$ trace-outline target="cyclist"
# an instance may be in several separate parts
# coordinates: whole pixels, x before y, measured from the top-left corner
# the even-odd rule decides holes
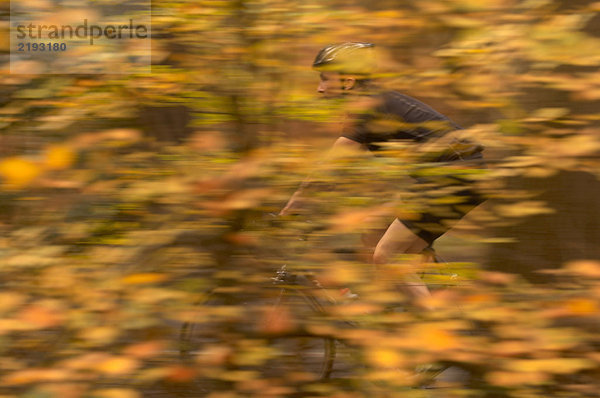
[[[414,143],[416,152],[423,166],[432,165],[447,169],[447,173],[411,173],[414,183],[407,189],[418,197],[426,209],[410,219],[399,217],[392,222],[376,244],[372,259],[374,264],[379,268],[389,263],[394,256],[401,253],[418,254],[428,247],[474,207],[483,202],[482,196],[477,193],[465,169],[485,167],[482,156],[483,146],[459,135],[461,127],[442,114],[416,99],[398,92],[382,90],[374,82],[373,74],[375,70],[374,44],[361,42],[346,42],[327,46],[320,51],[313,62],[313,68],[320,73],[319,93],[326,96],[342,96],[355,99],[353,111],[348,112],[341,135],[335,142],[330,152],[332,156],[354,150],[365,150],[378,156],[383,142],[400,141]],[[406,294],[417,303],[424,301],[417,299],[429,296],[429,290],[415,274],[407,273],[405,280],[399,285]],[[307,180],[300,187],[279,214],[286,215],[298,207],[303,190],[311,183]],[[455,199],[449,200],[438,200],[450,193]]]

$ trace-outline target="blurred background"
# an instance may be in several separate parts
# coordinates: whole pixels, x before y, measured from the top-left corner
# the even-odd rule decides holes
[[[597,395],[600,366],[598,319],[600,292],[600,127],[600,2],[544,0],[302,1],[157,1],[151,3],[151,72],[133,63],[111,73],[49,73],[39,60],[22,61],[10,74],[10,1],[0,1],[0,56],[2,62],[0,108],[0,396],[13,397],[279,396],[426,396],[411,375],[420,365],[451,362],[471,371],[472,376],[430,393],[446,397],[591,397]],[[489,170],[478,183],[489,199],[438,241],[436,248],[456,286],[435,294],[440,310],[431,314],[404,314],[400,321],[380,311],[385,300],[402,299],[387,283],[375,281],[359,236],[366,230],[365,209],[377,209],[387,193],[399,192],[411,163],[341,160],[320,175],[324,182],[343,181],[336,189],[313,192],[307,210],[298,216],[273,221],[268,214],[277,213],[339,135],[344,103],[318,98],[318,75],[310,66],[317,52],[327,44],[361,40],[377,44],[381,84],[417,98],[450,117],[485,146]],[[285,353],[271,348],[268,333],[307,326],[344,335],[336,315],[312,318],[291,306],[274,327],[266,319],[278,291],[269,287],[269,279],[281,265],[315,272],[332,291],[349,285],[361,293],[362,303],[378,314],[364,321],[355,358],[340,360],[359,363],[328,382],[294,373],[273,374],[267,365]],[[88,15],[88,7],[114,7],[116,2],[97,0],[88,5],[46,0],[19,0],[19,6],[28,10],[74,9],[77,17]],[[180,353],[181,328],[187,321],[215,332],[182,360]],[[219,305],[203,305],[217,290]],[[361,305],[344,316],[360,316]],[[402,378],[381,368],[402,370]]]

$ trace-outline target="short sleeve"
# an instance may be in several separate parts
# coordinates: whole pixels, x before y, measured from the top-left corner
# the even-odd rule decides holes
[[[366,145],[370,143],[369,136],[369,131],[367,127],[368,121],[368,117],[365,115],[354,115],[346,119],[343,125],[342,130],[341,137],[344,137],[361,144]]]
[[[341,137],[347,138],[364,145],[368,145],[377,140],[378,137],[373,135],[369,126],[377,116],[382,113],[382,109],[383,102],[381,96],[374,96],[372,97],[366,97],[356,101],[350,106],[350,110],[342,127]]]

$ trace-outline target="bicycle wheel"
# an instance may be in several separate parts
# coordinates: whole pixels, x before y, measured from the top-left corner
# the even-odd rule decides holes
[[[307,331],[305,326],[298,326],[280,333],[274,332],[282,322],[282,318],[288,318],[290,313],[304,324],[312,322],[323,316],[324,312],[322,307],[318,300],[309,293],[298,290],[283,288],[272,310],[263,327],[272,333],[268,340],[268,344],[272,353],[270,358],[265,364],[264,371],[267,376],[285,377],[287,375],[293,374],[301,380],[310,381],[325,379],[331,376],[336,355],[336,343],[333,337],[316,335]]]
[[[180,358],[185,361],[189,361],[206,346],[217,342],[218,338],[217,329],[218,319],[211,315],[217,309],[225,304],[223,299],[217,295],[211,292],[202,301],[198,303],[198,315],[192,320],[184,322],[180,327],[179,336],[179,350]]]

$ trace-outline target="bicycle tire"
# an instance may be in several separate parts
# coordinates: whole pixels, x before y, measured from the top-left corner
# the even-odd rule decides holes
[[[183,322],[180,328],[179,335],[179,351],[180,359],[187,361],[191,360],[194,353],[200,349],[206,342],[205,340],[208,338],[208,334],[201,333],[205,330],[209,329],[208,325],[203,323],[196,319],[197,320]],[[207,295],[205,299],[197,303],[198,306],[209,306],[222,305],[221,301],[212,292]]]
[[[265,372],[270,375],[281,375],[291,372],[300,372],[307,376],[307,381],[323,380],[330,378],[333,371],[336,354],[336,342],[333,337],[316,335],[300,329],[278,335],[274,335],[269,338],[269,347],[274,351],[274,355],[266,364]],[[282,313],[284,308],[291,308],[296,315],[305,320],[315,316],[318,317],[324,314],[323,308],[316,298],[300,290],[294,290],[283,288],[271,312],[271,316],[264,325],[268,330],[270,322],[277,322],[276,317]]]

